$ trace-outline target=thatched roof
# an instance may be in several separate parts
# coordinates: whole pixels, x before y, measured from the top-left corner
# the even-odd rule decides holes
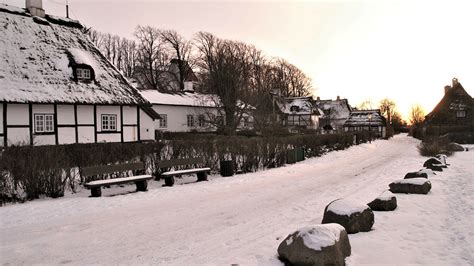
[[[452,86],[445,86],[445,94],[441,100],[432,111],[425,118],[425,124],[449,125],[454,124],[466,125],[467,124],[473,124],[474,117],[472,113],[474,112],[474,99],[470,96],[457,79],[453,79],[453,83]],[[456,120],[456,111],[464,111],[468,114],[467,120]]]
[[[352,127],[375,126],[386,126],[386,121],[385,117],[382,116],[379,109],[374,109],[376,110],[356,110],[352,111],[350,116],[348,120],[344,123],[344,127]]]
[[[83,27],[78,21],[46,15],[45,18],[33,17],[24,9],[0,4],[0,101],[23,103],[29,102],[38,103],[77,103],[100,104],[147,104],[146,100],[129,83],[121,74],[99,51],[88,39],[83,31]],[[86,64],[93,68],[96,77],[90,82],[82,82],[74,79],[73,67],[78,64]]]

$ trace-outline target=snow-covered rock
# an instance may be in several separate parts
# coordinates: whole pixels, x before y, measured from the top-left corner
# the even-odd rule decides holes
[[[397,207],[397,200],[394,194],[391,192],[387,190],[371,202],[367,204],[372,210],[377,211],[392,211],[396,209]]]
[[[333,223],[325,224],[302,228],[287,236],[283,242],[281,242],[278,248],[278,254],[280,259],[293,265],[345,265],[345,258],[351,254],[351,248],[348,236],[345,230],[341,225]]]
[[[447,155],[445,154],[437,154],[435,157],[443,164],[448,165],[447,162]]]
[[[328,204],[325,209],[322,224],[331,223],[337,223],[343,226],[349,234],[361,232],[365,232],[370,231],[374,223],[374,215],[370,207],[365,204],[355,202],[345,199],[338,199]]]
[[[436,158],[430,158],[424,162],[423,167],[430,169],[434,171],[443,171],[442,168],[447,166],[443,164]]]
[[[447,148],[449,152],[450,151],[454,152],[459,151],[464,151],[464,147],[457,143],[453,143],[455,142],[451,143],[450,143]]]
[[[416,172],[408,172],[404,177],[404,179],[417,178],[428,178],[428,174],[425,172],[418,171]]]
[[[411,179],[406,179],[398,180],[393,182],[389,185],[390,189],[391,192],[396,193],[418,194],[427,194],[431,189],[431,182],[424,178],[409,178]]]

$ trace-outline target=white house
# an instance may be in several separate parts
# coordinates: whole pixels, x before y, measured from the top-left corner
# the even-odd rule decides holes
[[[128,82],[98,50],[87,38],[83,31],[83,26],[77,21],[43,14],[41,0],[27,1],[27,9],[0,4],[0,145],[40,145],[109,142],[128,142],[154,139],[154,127],[153,120],[158,117],[149,104]]]
[[[293,127],[301,127],[309,129],[317,129],[319,126],[319,122],[320,110],[316,106],[312,97],[311,96],[307,97],[282,97],[274,98],[276,106],[278,109],[281,121],[284,126]]]
[[[215,132],[219,126],[225,124],[224,115],[218,95],[205,94],[193,92],[163,93],[156,90],[142,90],[140,94],[153,105],[153,110],[159,114],[160,118],[155,121],[155,129],[159,131],[168,132]],[[244,114],[237,129],[238,130],[253,129],[253,119],[251,114]],[[248,107],[251,111],[254,107]]]
[[[344,123],[349,119],[352,109],[349,104],[347,99],[342,99],[338,96],[335,101],[331,99],[325,100],[321,100],[318,96],[314,104],[322,111],[322,115],[320,118],[320,127],[322,132],[326,132],[343,131],[344,127]]]
[[[386,138],[386,120],[384,116],[382,116],[379,109],[373,110],[353,110],[349,118],[344,124],[344,131],[347,132],[361,131],[365,131],[369,132],[371,138],[376,137]]]

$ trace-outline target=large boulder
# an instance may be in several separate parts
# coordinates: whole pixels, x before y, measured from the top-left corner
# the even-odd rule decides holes
[[[447,163],[447,155],[445,154],[438,154],[434,157],[437,159],[443,164],[445,165],[449,165]]]
[[[419,170],[418,173],[423,174],[427,174],[428,177],[434,175],[436,175],[436,172],[430,169],[426,168],[423,168]]]
[[[434,171],[443,171],[442,168],[446,166],[440,162],[437,158],[431,158],[424,162],[423,167],[430,169]]]
[[[464,151],[464,147],[457,143],[451,142],[453,143],[448,144],[447,149],[448,151],[455,152],[460,151]]]
[[[365,232],[370,231],[374,223],[374,215],[370,207],[365,204],[358,203],[345,199],[338,199],[328,204],[325,209],[322,224],[331,223],[337,223],[343,226],[347,232],[347,233],[351,234],[361,232]]]
[[[345,258],[351,255],[351,248],[348,236],[343,227],[338,224],[331,223],[302,228],[287,236],[283,242],[281,242],[278,248],[278,255],[281,260],[291,265],[345,265]]]
[[[431,185],[430,181],[424,178],[413,178],[409,179],[404,179],[392,182],[389,186],[391,192],[396,193],[418,194],[427,194],[431,189]]]
[[[404,179],[415,178],[428,178],[428,174],[427,173],[418,171],[419,172],[408,172],[404,177]]]
[[[375,199],[371,202],[367,204],[373,211],[392,211],[396,209],[397,207],[397,200],[394,194],[393,193],[389,191],[385,191]]]

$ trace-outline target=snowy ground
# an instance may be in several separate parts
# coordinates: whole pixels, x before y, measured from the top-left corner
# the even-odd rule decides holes
[[[145,263],[182,265],[201,264],[225,265],[236,264],[282,265],[275,255],[279,244],[288,234],[299,228],[321,222],[324,208],[331,200],[343,197],[366,203],[373,199],[386,189],[391,181],[403,178],[406,172],[420,169],[425,159],[418,155],[416,148],[418,141],[403,135],[387,141],[381,140],[353,147],[286,167],[226,178],[214,177],[210,182],[190,183],[173,187],[161,187],[160,183],[153,181],[148,192],[130,193],[134,186],[103,190],[103,198],[88,198],[88,190],[60,199],[49,199],[0,207],[0,263],[23,264],[55,264],[64,263],[83,264],[102,263],[141,264]],[[447,159],[451,166],[443,172],[430,177],[433,187],[428,195],[397,195],[399,207],[393,212],[375,212],[375,225],[371,232],[349,235],[353,253],[347,260],[349,265],[372,264],[474,264],[474,179],[474,145],[469,152],[459,152]]]

